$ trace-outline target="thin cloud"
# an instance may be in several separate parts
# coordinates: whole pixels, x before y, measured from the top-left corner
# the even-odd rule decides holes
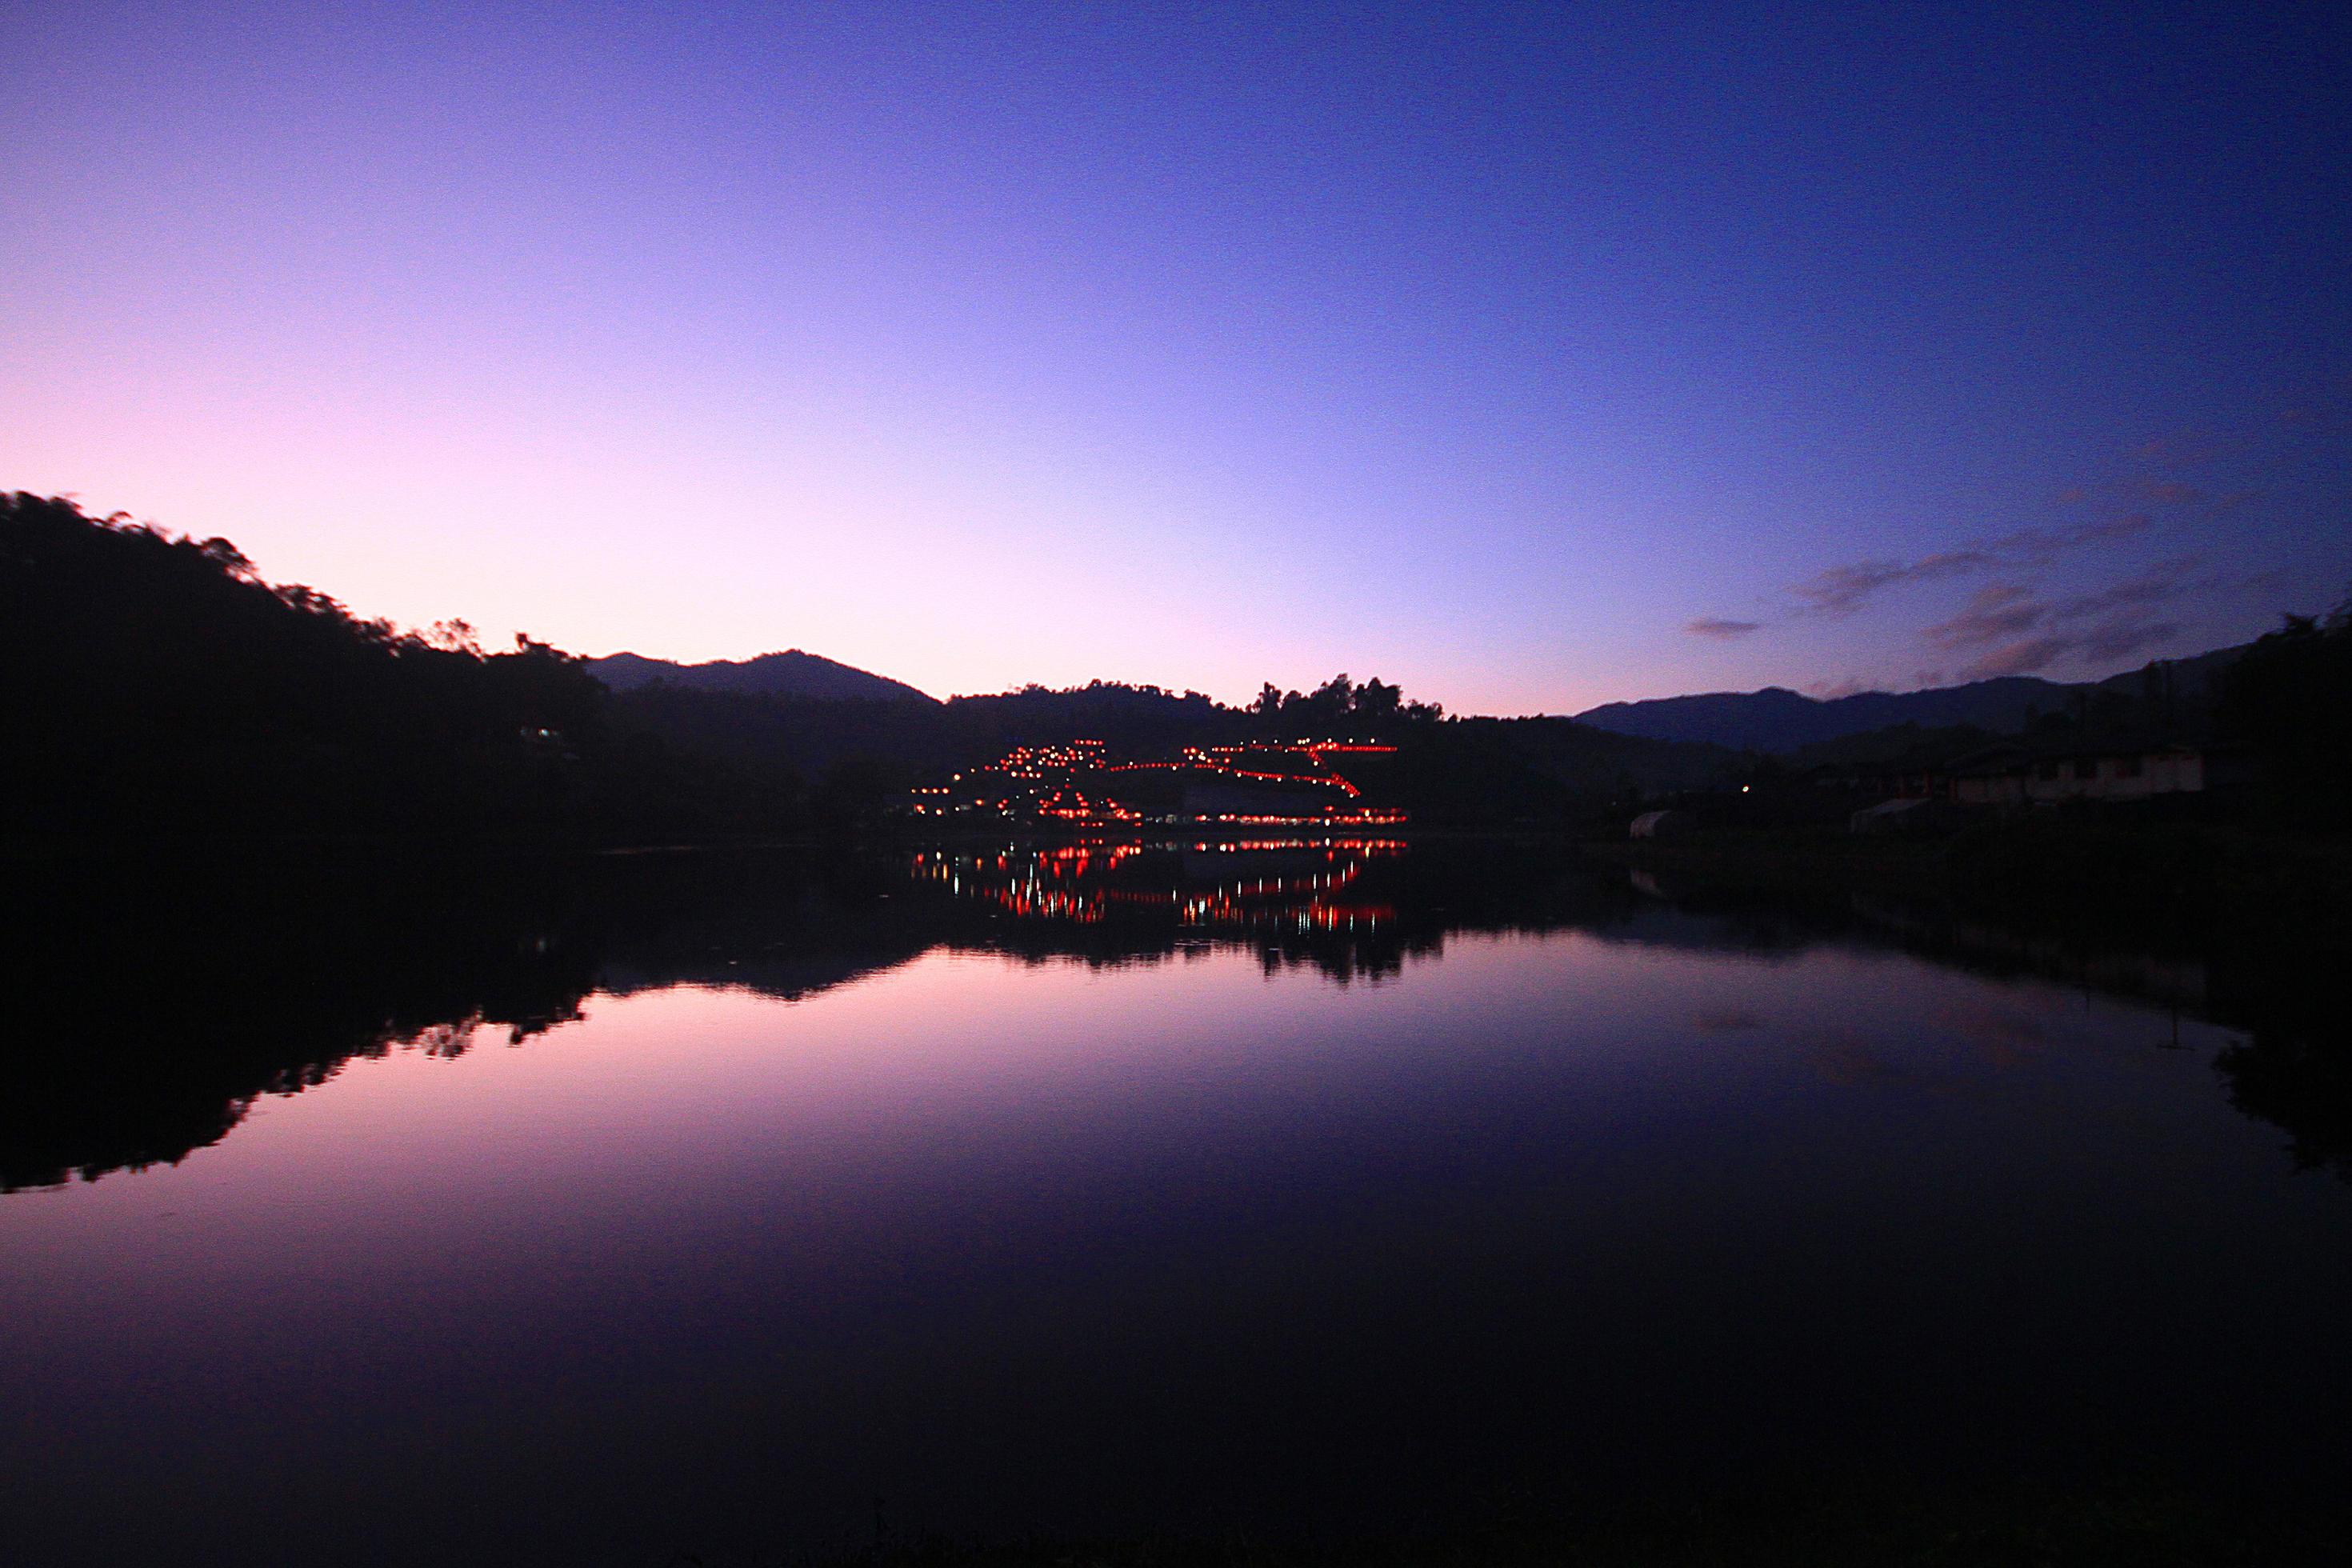
[[[2195,505],[2210,499],[2208,492],[2196,487],[2170,480],[2141,479],[2130,481],[2125,489],[2132,499],[2154,505]]]
[[[2292,567],[2277,565],[2231,580],[2225,580],[2215,585],[2222,592],[2273,596],[2298,586],[2307,586],[2301,574]]]
[[[1905,584],[1938,581],[1981,571],[2041,566],[2075,550],[2134,535],[2151,526],[2147,514],[2133,513],[2066,527],[2027,529],[1912,561],[1873,560],[1827,568],[1788,590],[1801,605],[1800,613],[1837,617],[1851,615],[1885,589]]]
[[[1813,613],[1842,616],[1852,613],[1880,591],[1898,584],[1937,580],[1984,569],[1998,563],[1997,558],[1979,551],[1965,550],[1927,556],[1916,562],[1872,561],[1828,568],[1789,590]]]
[[[2165,562],[2101,590],[2068,598],[2058,605],[2053,614],[2060,619],[2077,620],[2116,610],[2143,608],[2173,600],[2194,585],[2200,563],[2192,556]]]
[[[2138,656],[2176,638],[2182,629],[2178,623],[2133,620],[2121,620],[2095,627],[2082,639],[2082,656],[2091,660],[2118,660]]]
[[[1962,651],[2017,638],[2040,625],[2048,614],[2048,607],[2033,599],[2030,591],[2020,584],[1993,584],[1979,590],[1956,616],[1924,628],[1920,637],[1932,646],[1946,651]]]
[[[2081,548],[2136,535],[2150,527],[2153,520],[2146,513],[2130,513],[2062,528],[2040,527],[2021,530],[1981,544],[1978,549],[2006,564],[2041,564]]]
[[[1986,652],[1959,673],[1963,680],[2042,673],[2063,659],[2077,658],[2093,662],[2119,662],[2148,652],[2179,636],[2179,624],[2126,614],[2102,622],[2082,632],[2050,632],[2009,642]]]
[[[1688,635],[1715,639],[1734,639],[1750,635],[1760,629],[1762,623],[1707,617],[1701,617],[1689,622],[1684,628]]]
[[[2099,590],[2074,595],[2053,606],[2020,583],[2002,583],[1981,588],[1956,615],[1921,629],[1921,641],[1944,652],[1976,654],[1958,674],[1964,680],[2040,673],[2066,659],[2114,664],[2138,656],[2177,637],[2182,629],[2177,621],[2157,619],[2154,610],[2204,584],[2197,557],[2180,557],[2156,564]]]
[[[2189,430],[2158,437],[2133,449],[2129,455],[2138,460],[2172,468],[2192,467],[2210,461],[2232,449],[2236,443],[2231,439],[2203,431]]]
[[[1987,653],[1960,672],[1961,679],[1969,680],[2040,673],[2077,648],[2078,639],[2063,636],[2047,636],[2017,641]]]

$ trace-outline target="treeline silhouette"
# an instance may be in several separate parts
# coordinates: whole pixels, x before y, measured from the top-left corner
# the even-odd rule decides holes
[[[614,696],[614,710],[624,726],[699,754],[719,756],[768,772],[796,767],[824,782],[850,764],[898,780],[927,770],[984,763],[1013,748],[1083,738],[1099,740],[1118,752],[1149,756],[1246,741],[1339,735],[1424,746],[1444,743],[1436,705],[1400,702],[1395,687],[1372,679],[1359,687],[1342,673],[1307,697],[1296,692],[1245,709],[1225,706],[1197,691],[1179,693],[1153,685],[1097,680],[1062,689],[1034,684],[1003,694],[958,696],[938,704],[839,701],[696,689],[658,681]]]
[[[615,695],[587,673],[582,658],[520,636],[511,650],[486,651],[462,620],[413,632],[357,616],[318,589],[266,582],[229,540],[195,540],[24,492],[0,496],[0,685],[22,761],[6,777],[6,832],[16,841],[262,835],[625,844],[854,827],[922,773],[989,762],[1011,747],[1087,737],[1145,756],[1250,739],[1343,734],[1399,743],[1398,801],[1429,822],[1556,821],[1581,809],[1607,816],[1642,787],[1691,787],[1722,775],[1727,753],[1608,734],[1556,719],[1461,721],[1382,680],[1337,676],[1311,692],[1265,690],[1249,708],[1226,707],[1202,694],[1101,681],[921,704],[784,699],[654,685]]]
[[[2286,616],[2281,627],[2255,641],[2223,676],[2218,718],[2223,731],[2269,760],[2273,804],[2282,815],[2328,826],[2352,824],[2352,597],[2326,616]]]
[[[333,598],[306,586],[269,584],[229,541],[179,538],[117,518],[89,519],[69,501],[18,494],[0,499],[0,699],[9,715],[19,763],[9,770],[10,825],[18,833],[416,831],[510,828],[542,820],[563,802],[568,760],[602,738],[604,695],[570,656],[524,638],[509,653],[484,654],[460,622],[422,635],[352,616]]]
[[[1406,699],[1395,684],[1338,674],[1311,692],[1280,691],[1269,684],[1248,708],[1227,707],[1201,693],[1098,680],[1059,690],[1034,684],[1003,694],[955,697],[940,704],[851,703],[690,689],[656,682],[614,697],[615,723],[685,754],[714,758],[757,777],[810,776],[818,814],[837,820],[891,790],[941,770],[985,763],[1014,747],[1095,738],[1120,753],[1149,757],[1241,742],[1343,737],[1396,745],[1394,759],[1350,768],[1422,826],[1613,825],[1647,793],[1717,786],[1733,774],[1738,757],[1720,748],[1617,735],[1557,717],[1492,718],[1446,715],[1440,705]]]

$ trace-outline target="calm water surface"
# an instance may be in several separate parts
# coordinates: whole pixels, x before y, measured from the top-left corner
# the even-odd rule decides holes
[[[1753,909],[1713,915],[1523,850],[1292,845],[1120,854],[947,849],[822,876],[785,863],[539,879],[531,889],[155,889],[64,916],[38,956],[0,1230],[0,1546],[37,1563],[569,1560],[713,1563],[871,1540],[877,1498],[888,1531],[1358,1527],[1520,1499],[1673,1497],[1729,1489],[2138,1475],[2326,1487],[2343,1466],[2352,1184],[2292,1159],[2287,1130],[2237,1110],[2217,1062],[2247,1031],[2206,1020],[2194,970],[2137,969],[2175,1003],[1920,955],[1862,921]]]

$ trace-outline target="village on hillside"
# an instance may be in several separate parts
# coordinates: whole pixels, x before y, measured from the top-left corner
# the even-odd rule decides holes
[[[1080,739],[1059,744],[1015,746],[992,763],[913,786],[898,805],[903,815],[917,821],[969,820],[1091,827],[1156,826],[1204,827],[1275,826],[1371,827],[1402,826],[1410,816],[1403,807],[1385,801],[1391,786],[1386,767],[1398,747],[1360,739],[1303,739],[1181,748],[1172,759],[1137,759],[1114,752],[1102,740]]]

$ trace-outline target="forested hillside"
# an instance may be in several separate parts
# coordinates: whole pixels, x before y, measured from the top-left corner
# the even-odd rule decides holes
[[[927,699],[839,700],[715,689],[664,679],[611,691],[579,657],[522,637],[510,650],[486,651],[462,620],[415,632],[360,617],[316,588],[268,583],[229,540],[177,537],[138,522],[89,517],[69,500],[0,495],[0,688],[21,762],[5,779],[7,838],[16,844],[258,836],[614,844],[689,840],[869,824],[885,798],[926,771],[985,763],[1013,746],[1090,738],[1139,756],[1256,738],[1353,735],[1397,743],[1397,789],[1418,820],[1446,823],[1560,823],[1580,813],[1609,813],[1646,789],[1696,787],[1724,775],[1727,752],[1618,736],[1563,720],[1459,720],[1380,680],[1337,677],[1308,692],[1267,688],[1245,709],[1194,693],[1107,682],[931,701]]]
[[[1905,692],[1873,691],[1823,700],[1778,687],[1743,693],[1706,693],[1603,705],[1577,715],[1579,721],[1622,734],[1780,753],[1794,752],[1855,736],[1909,726],[1927,730],[1968,728],[1991,734],[2018,734],[2046,717],[2076,713],[2095,704],[2143,698],[2151,682],[2160,682],[2180,721],[2193,727],[2209,721],[2223,672],[2245,649],[2232,647],[2182,659],[2158,661],[2096,682],[2063,683],[2030,677],[2009,677]]]
[[[0,498],[0,690],[17,761],[6,776],[13,833],[209,833],[244,830],[413,832],[531,825],[561,806],[566,756],[600,737],[604,693],[572,657],[525,638],[504,653],[484,653],[462,622],[418,634],[353,616],[331,596],[305,586],[268,584],[228,540],[175,538],[142,525],[87,517],[69,502],[20,494]]]

